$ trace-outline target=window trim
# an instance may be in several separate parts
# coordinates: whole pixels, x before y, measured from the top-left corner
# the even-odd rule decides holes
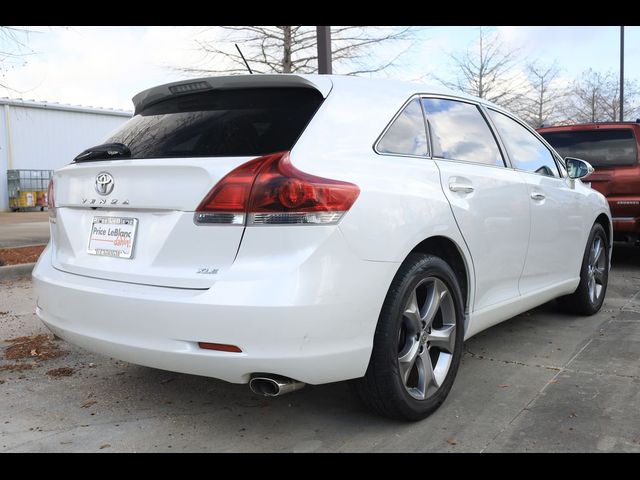
[[[385,127],[382,132],[373,143],[372,148],[375,153],[382,156],[389,156],[438,160],[503,169],[508,168],[513,169],[505,147],[485,109],[486,108],[484,104],[475,100],[457,96],[444,94],[414,93],[406,100]],[[456,101],[473,105],[479,110],[481,115],[487,124],[502,157],[504,165],[492,165],[480,162],[444,158],[433,155],[431,132],[431,128],[422,104],[423,98],[429,98]],[[428,151],[426,156],[380,152],[377,147],[380,142],[397,117],[401,114],[410,102],[417,98],[420,102],[426,132]]]
[[[555,163],[559,176],[555,177],[544,176],[547,178],[564,179],[568,177],[562,174],[567,171],[564,160],[546,140],[534,129],[509,112],[496,106],[472,99],[454,95],[422,93],[414,93],[406,100],[385,127],[382,132],[373,143],[372,148],[375,153],[382,156],[387,156],[428,159],[483,166],[492,168],[509,169],[519,172],[540,176],[542,175],[515,167],[508,151],[490,115],[490,110],[500,113],[510,118],[530,132],[549,150]],[[503,159],[503,166],[471,161],[445,158],[433,155],[431,128],[422,104],[422,98],[440,99],[456,101],[473,105],[477,107],[488,126],[494,138]],[[410,102],[416,98],[419,99],[426,131],[428,152],[426,156],[380,152],[377,147],[380,142],[397,117],[401,114]]]
[[[413,94],[406,100],[388,123],[374,142],[372,147],[375,153],[382,156],[395,156],[411,158],[430,159],[432,158],[431,153],[431,141],[425,115],[420,100],[420,94]],[[395,121],[404,111],[411,102],[416,99],[418,99],[422,115],[424,131],[426,137],[427,153],[426,155],[417,155],[396,153],[382,152],[378,150],[378,146],[387,132],[391,127]]]
[[[500,136],[496,126],[491,117],[488,110],[487,106],[483,104],[478,104],[486,120],[489,125],[496,140],[501,150],[505,163],[506,168],[508,168],[512,170],[516,170],[513,165],[511,158],[505,144],[504,143],[501,136]]]
[[[511,157],[505,143],[505,150],[509,156],[509,163],[511,164],[511,168],[515,171],[532,174],[549,178],[562,179],[566,178],[563,174],[567,167],[561,169],[558,164],[558,158],[562,157],[546,142],[542,136],[531,127],[512,114],[502,109],[491,106],[484,106],[488,111],[492,111],[504,115],[523,127],[533,135],[535,139],[536,137],[549,152],[556,166],[558,176],[551,177],[523,169],[517,168],[511,159]],[[497,135],[500,135],[499,130],[494,126]],[[492,124],[493,126],[493,120],[491,120]],[[500,138],[502,142],[502,137],[500,137]]]
[[[567,178],[568,174],[568,171],[565,163],[564,160],[560,154],[558,154],[555,150],[551,150],[554,155],[556,162],[560,168],[559,169],[561,176],[560,178]]]
[[[433,155],[429,158],[460,163],[485,166],[496,168],[511,168],[510,158],[506,155],[506,150],[492,123],[484,110],[482,103],[468,99],[449,95],[427,94],[422,94],[420,99],[434,99],[456,101],[462,103],[466,103],[475,106],[486,123],[489,130],[492,135],[503,161],[503,166],[467,160],[446,158]],[[427,117],[421,102],[423,113],[425,117],[425,121],[429,124]],[[430,146],[431,144],[431,130],[429,127],[428,131]]]

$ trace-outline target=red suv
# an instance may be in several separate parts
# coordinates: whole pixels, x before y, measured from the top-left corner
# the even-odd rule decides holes
[[[607,197],[613,218],[614,238],[618,240],[639,242],[640,233],[640,164],[638,160],[640,129],[640,123],[619,122],[617,123],[593,123],[568,126],[544,127],[537,130],[556,151],[564,157],[575,157],[587,161],[595,168],[595,172],[585,179],[585,183],[591,182],[591,186]]]

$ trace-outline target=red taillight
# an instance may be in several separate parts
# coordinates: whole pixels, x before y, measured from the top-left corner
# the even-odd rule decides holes
[[[275,154],[257,158],[238,167],[223,178],[209,193],[196,210],[196,223],[231,224],[277,224],[330,224],[337,223],[345,212],[349,210],[359,195],[359,189],[355,184],[313,176],[297,169],[291,164],[288,151]]]
[[[238,347],[234,345],[223,344],[206,342],[199,342],[198,344],[201,349],[206,349],[210,350],[227,352],[234,353],[242,353],[242,350]]]
[[[196,209],[195,221],[199,224],[229,224],[244,225],[247,207],[253,184],[258,173],[266,160],[273,156],[260,157],[241,165],[222,178],[212,189]]]
[[[53,179],[51,179],[48,186],[47,199],[47,206],[49,218],[56,219],[56,209],[54,195],[54,183]]]

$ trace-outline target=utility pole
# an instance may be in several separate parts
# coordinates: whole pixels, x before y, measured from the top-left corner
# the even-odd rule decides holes
[[[318,74],[332,74],[331,41],[331,35],[330,26],[316,26],[317,36],[317,43],[318,65]]]
[[[620,122],[624,121],[624,110],[623,106],[624,94],[624,26],[620,26],[620,104],[619,108],[620,114]]]

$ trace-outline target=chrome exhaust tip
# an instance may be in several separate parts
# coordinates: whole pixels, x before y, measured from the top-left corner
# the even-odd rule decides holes
[[[249,386],[254,393],[260,395],[270,397],[274,397],[286,394],[303,388],[306,384],[289,378],[273,375],[257,375],[252,377],[249,383]]]

